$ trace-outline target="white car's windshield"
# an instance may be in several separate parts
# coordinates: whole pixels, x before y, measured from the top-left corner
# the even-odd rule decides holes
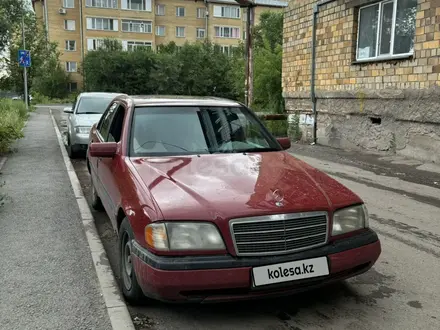
[[[114,96],[108,97],[89,97],[85,96],[80,99],[76,113],[79,114],[103,114],[110,103],[113,100]]]
[[[244,107],[200,107],[178,106],[174,107],[140,107],[135,109],[133,118],[130,151],[131,156],[144,156],[218,153],[277,151],[281,150],[280,146],[259,120]]]

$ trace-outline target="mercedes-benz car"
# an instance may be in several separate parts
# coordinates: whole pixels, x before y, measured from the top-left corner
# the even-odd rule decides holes
[[[287,295],[349,278],[368,271],[375,263],[382,251],[378,236],[369,226],[367,209],[361,198],[337,181],[288,153],[290,140],[273,136],[250,108],[236,101],[211,97],[204,98],[155,96],[139,97],[120,96],[114,99],[98,123],[92,127],[87,155],[87,166],[91,174],[92,206],[97,209],[104,208],[119,236],[118,248],[122,291],[127,299],[136,303],[148,297],[173,302],[215,302]]]
[[[88,144],[88,139],[90,130],[93,124],[97,123],[110,103],[116,96],[121,95],[120,93],[106,93],[97,92],[93,93],[82,93],[77,96],[71,108],[68,107],[64,108],[64,112],[68,114],[67,123],[67,151],[70,158],[75,158],[82,153],[84,154]]]

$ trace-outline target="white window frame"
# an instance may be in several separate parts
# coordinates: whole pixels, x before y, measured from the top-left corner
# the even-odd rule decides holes
[[[67,88],[69,92],[69,93],[76,92],[78,89],[78,83],[76,82],[69,82],[68,84],[68,88]],[[74,89],[72,89],[72,84],[76,84],[76,88]]]
[[[234,26],[220,26],[216,25],[215,27],[214,25],[214,35],[216,38],[235,39],[241,39],[241,31],[240,27]],[[236,29],[238,30],[237,37],[232,37],[232,29]],[[224,34],[225,29],[230,29],[230,36],[228,37],[224,36]],[[220,33],[220,35],[217,35],[217,28],[219,29]],[[221,33],[222,31],[223,33]]]
[[[196,28],[196,38],[198,39],[202,39],[206,38],[206,32],[205,28]],[[202,36],[200,36],[200,33],[204,35]]]
[[[121,31],[123,32],[138,33],[144,33],[151,34],[152,32],[152,21],[145,20],[125,19],[121,19]],[[134,25],[138,25],[138,24],[142,26],[143,23],[143,32],[141,26],[139,31],[136,31],[132,29]],[[128,30],[124,30],[124,24],[128,24],[129,29]]]
[[[197,10],[197,18],[201,19],[206,18],[206,8],[204,7],[198,7]]]
[[[67,19],[69,20],[64,20],[64,29],[67,31],[75,31],[76,29],[76,21],[74,20]],[[71,29],[69,29],[69,22],[73,22],[73,28]]]
[[[398,0],[385,0],[360,7],[358,14],[358,22],[356,44],[356,62],[367,62],[384,60],[388,59],[405,58],[410,56],[414,54],[414,47],[410,52],[406,53],[402,53],[394,54],[394,43],[396,22],[397,10],[397,4]],[[372,6],[379,6],[378,15],[378,27],[376,33],[376,52],[375,56],[366,58],[359,58],[359,42],[360,30],[362,22],[360,22],[361,15],[361,11]],[[393,3],[392,27],[391,29],[390,54],[380,54],[380,43],[382,23],[382,11],[383,6],[388,3]],[[415,35],[412,37],[415,38]]]
[[[186,11],[185,7],[181,6],[177,6],[176,9],[176,17],[185,17],[186,15]],[[183,10],[183,15],[179,15],[181,14],[181,10]]]
[[[151,12],[152,10],[152,0],[142,0],[143,4],[143,9],[136,8],[132,8],[132,1],[134,0],[121,0],[121,9],[125,10],[144,11]]]
[[[166,33],[166,27],[163,25],[156,25],[156,29],[155,34],[157,36],[164,37]],[[158,33],[161,31],[163,31],[163,34]]]
[[[100,49],[104,44],[104,39],[102,38],[88,38],[87,41],[87,49],[88,51],[92,51]]]
[[[77,72],[77,62],[71,61],[67,61],[66,64],[66,72]],[[72,64],[74,64],[74,68],[72,68]]]
[[[95,8],[118,9],[118,0],[86,0],[86,7]]]
[[[110,31],[117,32],[118,30],[118,23],[119,25],[118,19],[115,19],[107,17],[87,17],[86,20],[86,26],[87,30],[106,31]],[[109,28],[111,25],[111,28],[107,29],[104,28],[104,21],[108,19],[108,24]],[[101,27],[98,26],[100,25]]]
[[[76,40],[65,40],[65,51],[72,52],[76,51]],[[71,42],[73,42],[73,49],[70,49]]]
[[[213,16],[216,17],[221,18],[240,19],[241,17],[241,8],[238,6],[228,6],[214,5],[213,10]],[[234,12],[237,15],[233,15]]]
[[[156,15],[159,16],[165,16],[166,12],[165,9],[165,5],[161,4],[157,4],[156,7]]]
[[[179,38],[184,38],[186,33],[186,32],[185,26],[176,26],[176,37]],[[183,35],[179,35],[178,31],[183,31]]]
[[[65,8],[75,8],[75,0],[63,0],[62,7]]]
[[[138,47],[143,47],[152,49],[153,46],[152,41],[134,40],[123,40],[122,43],[124,52],[125,51],[133,51]]]

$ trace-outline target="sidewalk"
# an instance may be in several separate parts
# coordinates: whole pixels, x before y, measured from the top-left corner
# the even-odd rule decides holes
[[[54,329],[68,330],[111,329],[109,318],[101,293],[85,234],[84,234],[79,210],[62,157],[48,109],[39,108],[36,112],[32,113],[24,133],[25,137],[17,143],[17,153],[9,155],[3,169],[1,179],[6,182],[5,190],[10,200],[0,210],[0,284],[0,328],[21,330]]]

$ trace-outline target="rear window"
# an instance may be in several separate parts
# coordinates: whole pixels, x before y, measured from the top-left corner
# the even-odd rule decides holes
[[[80,99],[76,113],[79,114],[103,114],[115,96],[92,97],[89,97],[85,96]]]

